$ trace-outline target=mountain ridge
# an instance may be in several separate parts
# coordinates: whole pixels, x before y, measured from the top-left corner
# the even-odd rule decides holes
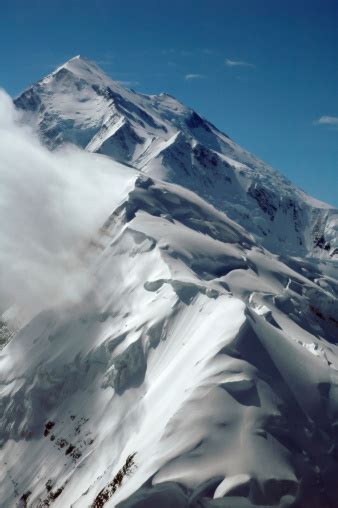
[[[211,202],[249,230],[271,251],[294,255],[338,256],[337,244],[338,212],[331,206],[309,197],[280,174],[241,148],[229,138],[195,112],[167,94],[145,95],[128,90],[112,80],[95,64],[78,56],[68,61],[42,80],[28,89],[14,101],[17,108],[30,113],[30,121],[34,122],[43,142],[52,148],[69,141],[87,150],[107,155],[121,162],[133,166],[150,175],[180,184],[192,190]]]
[[[338,353],[335,335],[338,285],[315,265],[296,259],[290,267],[258,245],[252,236],[217,209],[183,187],[139,174],[126,200],[116,208],[99,232],[92,254],[96,288],[77,305],[43,311],[15,335],[0,355],[2,396],[1,440],[8,476],[3,482],[5,507],[9,506],[29,491],[28,507],[44,507],[49,499],[44,483],[60,494],[52,501],[55,508],[92,506],[102,489],[110,492],[103,505],[133,508],[165,506],[175,500],[179,508],[250,507],[260,506],[317,508],[331,504],[336,495],[336,434]],[[107,487],[130,455],[135,453],[135,468],[115,492]],[[32,468],[27,468],[25,457],[36,456]],[[13,491],[9,479],[14,477],[17,487]]]
[[[90,274],[91,285],[75,302],[67,300],[56,305],[53,296],[17,329],[5,326],[10,310],[1,319],[0,388],[0,497],[3,508],[253,508],[335,508],[338,495],[336,476],[338,464],[338,284],[334,242],[326,249],[328,239],[335,241],[334,210],[312,206],[289,182],[239,147],[200,116],[168,96],[145,96],[96,82],[88,82],[88,64],[77,58],[68,65],[80,67],[78,79],[62,66],[15,101],[24,113],[20,119],[34,125],[43,142],[56,151],[69,141],[76,142],[94,173],[102,160],[109,178],[105,185],[118,188],[110,209],[100,228],[94,231],[81,260]],[[84,206],[93,210],[99,203],[85,201]],[[70,284],[71,272],[67,270],[65,283]]]

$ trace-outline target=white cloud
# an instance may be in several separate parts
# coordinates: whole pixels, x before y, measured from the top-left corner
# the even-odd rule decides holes
[[[75,302],[94,286],[94,278],[89,269],[84,253],[88,252],[88,244],[95,238],[100,227],[119,201],[127,186],[134,177],[134,173],[105,157],[89,153],[70,146],[52,153],[43,146],[29,127],[21,125],[19,113],[15,110],[11,98],[0,89],[0,214],[1,218],[0,241],[0,314],[11,305],[16,304],[27,319],[46,307],[67,302]]]
[[[338,126],[338,117],[330,116],[321,116],[319,119],[314,122],[315,124],[326,125],[334,126]]]
[[[190,73],[191,74],[186,74],[184,77],[185,80],[193,80],[204,79],[205,77],[206,76],[202,74]]]
[[[237,60],[226,59],[225,61],[225,65],[229,67],[249,67],[254,68],[255,66],[254,64],[243,61]]]

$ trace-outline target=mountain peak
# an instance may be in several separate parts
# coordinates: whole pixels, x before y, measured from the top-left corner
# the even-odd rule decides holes
[[[327,209],[306,197],[281,175],[239,146],[209,122],[168,94],[146,95],[128,90],[112,79],[95,63],[79,54],[66,62],[37,84],[24,92],[15,102],[18,108],[29,112],[37,126],[41,138],[51,149],[66,143],[73,143],[85,149],[103,154],[152,175],[184,186],[210,201],[213,205],[227,212],[229,217],[251,231],[265,247],[272,251],[298,255],[316,250],[321,255],[337,255],[336,220]]]
[[[63,64],[55,69],[50,76],[46,77],[49,78],[53,77],[57,74],[63,69],[65,69],[71,72],[76,76],[90,82],[94,81],[97,82],[103,82],[110,81],[110,79],[100,67],[94,62],[80,55],[76,55],[76,56],[68,60]]]
[[[71,142],[85,149],[51,154],[41,148],[13,119],[6,124],[1,167],[5,176],[0,210],[6,219],[4,269],[6,283],[1,302],[4,312],[0,317],[0,393],[1,503],[3,507],[134,507],[176,506],[180,508],[332,507],[337,506],[338,414],[338,349],[337,344],[338,286],[336,282],[338,247],[338,213],[312,201],[276,172],[232,141],[204,118],[169,95],[145,95],[122,88],[93,63],[78,55],[24,92],[14,103],[36,127],[42,142],[52,148]]]

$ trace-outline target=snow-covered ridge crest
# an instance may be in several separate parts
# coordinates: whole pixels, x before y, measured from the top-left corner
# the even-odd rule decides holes
[[[62,69],[66,69],[68,70],[78,77],[88,80],[93,80],[95,83],[98,79],[102,81],[102,83],[107,82],[107,77],[103,71],[93,62],[80,55],[77,55],[66,62],[53,71],[51,76],[55,75]],[[48,77],[44,79],[51,79]]]
[[[88,150],[104,154],[123,163],[133,166],[148,174],[180,184],[192,190],[219,208],[226,211],[230,217],[252,232],[261,243],[274,252],[289,255],[307,255],[319,257],[334,257],[338,255],[337,232],[338,225],[337,212],[328,205],[316,201],[298,189],[276,171],[243,149],[209,122],[171,96],[163,93],[158,95],[145,95],[125,88],[109,77],[94,63],[78,55],[59,67],[54,72],[31,87],[15,100],[16,106],[27,113],[30,122],[35,124],[42,140],[51,148],[70,142]]]
[[[0,354],[1,451],[4,467],[0,472],[2,501],[5,507],[24,506],[39,508],[47,506],[83,508],[95,506],[133,508],[174,505],[179,508],[252,508],[258,506],[318,508],[336,502],[337,436],[335,430],[338,401],[338,369],[336,337],[338,283],[313,262],[294,258],[289,266],[257,244],[253,236],[199,196],[181,186],[139,174],[126,199],[115,208],[98,233],[91,257],[97,286],[78,304],[41,313],[14,337]],[[114,491],[109,487],[132,455],[135,465]],[[103,505],[94,504],[102,492],[108,493]]]

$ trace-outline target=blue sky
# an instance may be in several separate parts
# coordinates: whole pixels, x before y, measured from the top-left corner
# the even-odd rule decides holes
[[[0,6],[1,87],[14,96],[27,86],[52,71],[57,65],[78,54],[94,59],[114,79],[145,93],[169,92],[206,117],[240,144],[276,168],[311,195],[338,206],[338,1],[334,0],[174,0],[167,2],[160,0],[2,0]]]

